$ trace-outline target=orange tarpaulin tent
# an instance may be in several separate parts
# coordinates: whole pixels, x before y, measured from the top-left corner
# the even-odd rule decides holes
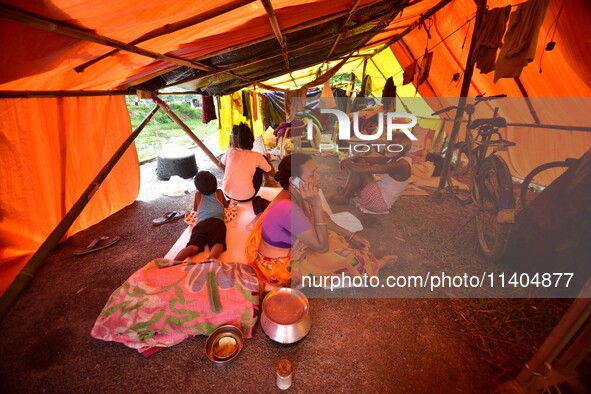
[[[297,70],[339,61],[352,54],[350,61],[359,61],[362,54],[368,60],[379,51],[391,51],[403,68],[422,56],[426,48],[434,52],[430,75],[417,91],[424,97],[458,97],[460,83],[453,82],[453,75],[464,71],[476,8],[474,0],[397,0],[353,0],[193,1],[127,0],[87,2],[79,0],[25,1],[0,1],[0,160],[0,293],[4,292],[17,274],[132,131],[123,96],[139,89],[150,91],[181,84],[205,95],[224,95]],[[551,0],[539,33],[535,61],[524,69],[519,79],[522,89],[514,79],[502,79],[494,84],[492,74],[474,74],[469,95],[505,93],[512,97],[575,97],[588,110],[586,98],[591,97],[591,38],[588,25],[580,22],[591,17],[591,2],[582,0]],[[139,191],[139,168],[134,148],[125,154],[64,237],[88,227],[133,202]],[[540,129],[530,130],[510,130],[520,149],[509,160],[515,173],[523,175],[533,164],[552,160],[565,152],[576,156],[591,147],[590,133]],[[550,102],[535,102],[542,123],[569,125],[568,121],[545,117]],[[512,0],[488,0],[489,8],[520,3]],[[544,47],[551,37],[556,43],[554,50],[544,53]],[[395,76],[397,86],[401,84],[402,73]],[[573,109],[562,100],[564,112]],[[541,53],[543,73],[539,73]]]

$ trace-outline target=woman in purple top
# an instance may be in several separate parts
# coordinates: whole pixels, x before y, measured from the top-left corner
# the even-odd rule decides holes
[[[369,242],[363,237],[339,226],[323,211],[318,193],[320,181],[316,165],[310,156],[300,153],[296,153],[285,157],[280,163],[275,178],[281,185],[283,189],[259,218],[251,230],[247,240],[247,256],[250,263],[255,266],[269,283],[281,286],[289,286],[291,281],[300,282],[302,277],[308,275],[317,276],[346,274],[351,276],[376,275],[383,264],[397,260],[395,256],[386,256],[378,260],[369,251]]]

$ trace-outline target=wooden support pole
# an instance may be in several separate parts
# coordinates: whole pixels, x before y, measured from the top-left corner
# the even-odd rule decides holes
[[[342,17],[348,15],[349,11],[343,11],[325,16],[302,23],[286,29],[283,32],[283,34],[289,34],[308,29]],[[212,57],[218,56],[247,47],[256,45],[274,38],[276,36],[272,34],[246,42],[228,47],[217,51],[211,52],[196,58],[196,61],[208,59]],[[376,4],[368,3],[359,7],[359,11],[373,6]]]
[[[529,98],[529,97],[528,93],[520,79],[518,77],[514,78],[514,79],[517,85],[525,100],[533,119],[536,124],[540,124],[540,122],[539,117],[538,117],[534,107]]]
[[[555,367],[561,375],[568,377],[575,369],[591,352],[591,322],[589,322],[583,330],[581,334],[577,336],[577,337],[556,363]]]
[[[136,129],[122,144],[66,214],[59,224],[55,228],[19,273],[6,291],[0,298],[0,320],[1,322],[12,306],[18,299],[20,295],[28,286],[30,282],[44,263],[46,259],[55,248],[59,242],[74,222],[111,171],[132,143],[158,110],[158,106],[155,106]]]
[[[54,22],[50,20],[26,13],[26,12],[4,5],[0,5],[0,17],[10,20],[35,28],[46,31],[64,35],[91,42],[115,48],[119,50],[123,50],[140,55],[182,66],[203,71],[216,72],[223,72],[213,67],[209,66],[193,61],[186,60],[181,58],[161,54],[150,51],[107,37],[96,34],[85,30]],[[237,79],[245,80],[247,79],[229,72],[224,72]]]
[[[415,28],[419,26],[422,22],[430,17],[446,5],[452,1],[450,0],[441,0],[441,1],[419,17],[419,18],[408,27],[404,30],[398,34],[394,36],[380,48],[375,51],[374,55],[386,49],[391,45],[409,33]]]
[[[441,198],[441,191],[446,185],[454,145],[455,145],[459,131],[461,125],[474,68],[474,63],[471,59],[475,46],[475,39],[483,20],[486,9],[486,0],[475,0],[477,4],[477,9],[475,27],[473,32],[467,57],[466,63],[460,95],[453,126],[441,171],[440,180],[435,198]]]
[[[537,378],[541,376],[546,363],[551,363],[574,335],[591,314],[591,278],[586,283],[581,292],[568,309],[541,346],[518,375],[515,381],[522,387],[527,388],[534,384]]]
[[[279,44],[282,50],[282,52],[286,65],[286,69],[289,70],[289,60],[286,39],[282,34],[277,18],[270,0],[260,0],[265,9],[269,19],[272,29]]]
[[[215,165],[223,171],[225,171],[225,167],[215,156],[203,143],[191,130],[170,108],[166,103],[159,98],[154,96],[153,98],[158,106],[176,123],[186,132],[189,136],[202,150]]]
[[[361,0],[356,0],[356,1],[351,9],[348,14],[346,19],[341,28],[341,30],[345,29],[357,7]],[[326,62],[329,59],[337,45],[340,40],[341,36],[344,33],[340,32],[337,36],[330,49],[325,59]]]

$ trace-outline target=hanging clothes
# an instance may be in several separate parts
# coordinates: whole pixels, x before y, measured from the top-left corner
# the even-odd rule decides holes
[[[432,64],[433,52],[427,52],[423,57],[418,76],[417,81],[417,87],[427,80],[429,75],[431,64]]]
[[[382,94],[382,103],[384,111],[389,112],[396,112],[396,87],[393,81],[393,77],[389,77],[386,82]]]
[[[486,74],[494,70],[495,66],[497,51],[501,44],[504,33],[505,34],[507,22],[510,14],[511,6],[494,8],[486,12],[480,29],[475,40],[475,46],[471,60],[476,66],[482,74]]]
[[[539,32],[550,0],[528,0],[527,2],[519,4],[516,11],[511,13],[507,30],[495,68],[494,82],[496,82],[501,78],[516,78],[520,76],[522,69],[534,59]]]
[[[250,93],[252,101],[252,120],[256,122],[258,119],[258,104],[257,93],[253,91]]]
[[[242,113],[243,109],[242,96],[240,93],[236,92],[232,93],[231,92],[230,98],[231,96],[232,106],[233,110],[239,113]]]
[[[213,96],[202,96],[202,124],[206,124],[210,121],[217,118],[215,109],[214,98]]]
[[[250,96],[248,92],[246,90],[242,90],[241,93],[243,106],[242,107],[242,114],[245,118],[250,119],[251,112],[250,107],[251,107],[250,102]]]
[[[337,106],[332,92],[332,88],[329,81],[326,81],[323,86],[320,98],[319,104],[319,108],[323,108],[328,109],[334,108]]]
[[[413,82],[415,74],[417,63],[416,59],[404,69],[403,78],[403,85],[405,85]]]

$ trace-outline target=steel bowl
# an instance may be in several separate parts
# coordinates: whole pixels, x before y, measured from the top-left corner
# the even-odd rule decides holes
[[[207,357],[213,362],[219,365],[224,365],[233,361],[240,353],[243,347],[243,335],[240,329],[232,325],[224,325],[219,327],[210,334],[206,341],[205,347]]]
[[[261,315],[261,325],[263,330],[268,337],[274,341],[284,344],[289,344],[297,342],[307,335],[311,327],[311,320],[309,303],[307,298],[303,293],[296,289],[288,288],[281,288],[269,292],[263,301]]]

